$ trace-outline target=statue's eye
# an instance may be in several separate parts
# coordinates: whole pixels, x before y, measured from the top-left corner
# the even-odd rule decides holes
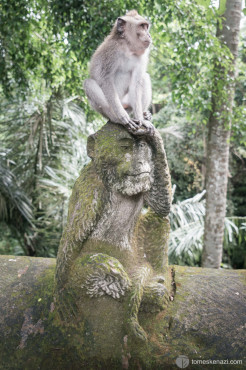
[[[121,145],[121,149],[122,148],[126,150],[130,148],[130,145]]]
[[[143,148],[147,146],[148,145],[144,142],[140,142],[139,145],[140,148]]]
[[[131,149],[133,145],[133,143],[131,139],[125,138],[127,139],[123,138],[125,139],[121,139],[119,143],[119,144],[123,151],[124,150],[131,150]]]

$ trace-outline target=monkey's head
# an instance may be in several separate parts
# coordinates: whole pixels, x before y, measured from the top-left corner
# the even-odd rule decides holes
[[[98,174],[101,178],[107,188],[117,191],[125,195],[132,196],[150,190],[153,180],[153,173],[152,150],[150,146],[144,138],[139,138],[130,134],[123,126],[111,123],[107,123],[103,128],[93,135],[89,136],[87,144],[87,151],[88,155],[92,160]]]
[[[151,37],[149,33],[150,24],[147,20],[140,16],[136,10],[132,10],[124,16],[118,18],[113,29],[114,34],[122,39],[125,39],[129,48],[134,54],[139,55],[143,54],[150,45],[152,41]]]

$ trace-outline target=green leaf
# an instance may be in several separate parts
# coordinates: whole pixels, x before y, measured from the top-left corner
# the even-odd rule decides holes
[[[220,3],[218,11],[218,13],[220,16],[224,14],[226,10],[226,1],[230,1],[228,0],[220,0],[219,4]]]
[[[196,0],[198,4],[206,7],[209,7],[210,3],[210,0]]]

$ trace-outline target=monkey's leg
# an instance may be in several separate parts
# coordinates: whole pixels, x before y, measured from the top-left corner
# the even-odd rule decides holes
[[[135,89],[130,89],[129,96],[130,100],[134,102],[133,109],[133,115],[135,119],[139,121],[141,127],[133,134],[140,135],[148,135],[152,136],[154,133],[154,125],[150,122],[151,118],[151,114],[147,110],[151,102],[151,81],[149,76],[146,72],[143,77],[138,82]]]
[[[152,90],[150,77],[148,73],[145,73],[145,74],[142,79],[142,93],[141,98],[142,102],[143,112],[147,111],[151,103],[152,95]]]
[[[142,81],[143,86],[142,93],[142,97],[143,115],[145,120],[151,121],[152,117],[152,115],[148,110],[149,107],[151,103],[151,97],[152,99],[151,92],[151,82],[149,74],[146,73],[143,78],[143,83]]]
[[[112,122],[119,123],[127,127],[127,128],[132,134],[137,130],[139,126],[138,122],[131,119],[126,112],[122,106],[122,111],[125,113],[126,117],[119,119],[112,108],[108,103],[103,91],[94,79],[86,79],[84,82],[84,87],[86,94],[93,109],[94,109]]]
[[[108,119],[113,122],[118,122],[117,118],[112,109],[109,105],[102,90],[95,80],[91,79],[86,79],[84,82],[84,88],[89,101],[93,109],[94,109]]]

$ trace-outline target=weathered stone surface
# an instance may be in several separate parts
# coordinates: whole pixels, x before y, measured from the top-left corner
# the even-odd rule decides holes
[[[152,136],[136,136],[131,134],[121,125],[108,123],[88,138],[87,148],[91,161],[82,171],[74,186],[69,205],[68,221],[59,248],[57,260],[55,296],[61,320],[66,325],[78,324],[86,318],[91,323],[101,319],[98,310],[103,304],[112,318],[99,326],[98,345],[105,351],[111,351],[111,347],[117,343],[119,336],[112,334],[121,331],[146,341],[147,334],[138,322],[138,311],[158,311],[165,308],[172,293],[170,285],[172,278],[168,271],[167,251],[170,226],[167,217],[171,204],[171,183],[167,161],[162,139],[158,131],[154,130]],[[112,327],[111,341],[102,341],[103,334]],[[102,297],[101,301],[90,300]],[[117,301],[108,300],[109,296]]]
[[[167,249],[170,226],[167,217],[171,201],[171,185],[167,162],[161,138],[157,131],[151,136],[136,137],[118,125],[109,123],[88,139],[88,153],[92,160],[82,171],[74,187],[69,206],[68,222],[61,241],[56,268],[54,259],[2,256],[0,260],[0,327],[1,339],[0,346],[1,360],[0,367],[4,369],[55,369],[59,370],[74,369],[151,369],[176,368],[175,361],[179,355],[187,355],[190,359],[241,360],[245,355],[245,345],[243,333],[245,326],[245,297],[244,272],[175,267],[168,267]]]
[[[244,369],[246,361],[245,323],[246,315],[246,270],[220,270],[175,266],[176,295],[165,311],[157,313],[139,313],[139,322],[148,334],[148,342],[138,341],[121,330],[117,322],[122,304],[110,296],[91,297],[91,305],[98,305],[98,314],[94,321],[82,320],[79,325],[67,326],[62,325],[56,314],[56,303],[53,298],[55,263],[55,259],[35,258],[8,256],[0,256],[0,370],[55,369],[59,370],[78,369],[177,369],[175,361],[179,355],[186,355],[190,360],[244,360],[244,365],[226,365],[228,369]],[[225,365],[209,365],[205,364],[193,368],[225,369]],[[111,346],[103,346],[103,342],[111,342],[112,337],[118,337],[118,341]],[[115,304],[113,312],[108,310],[109,299]],[[106,331],[101,331],[106,322],[111,323]],[[100,331],[102,335],[100,347],[97,335]]]

